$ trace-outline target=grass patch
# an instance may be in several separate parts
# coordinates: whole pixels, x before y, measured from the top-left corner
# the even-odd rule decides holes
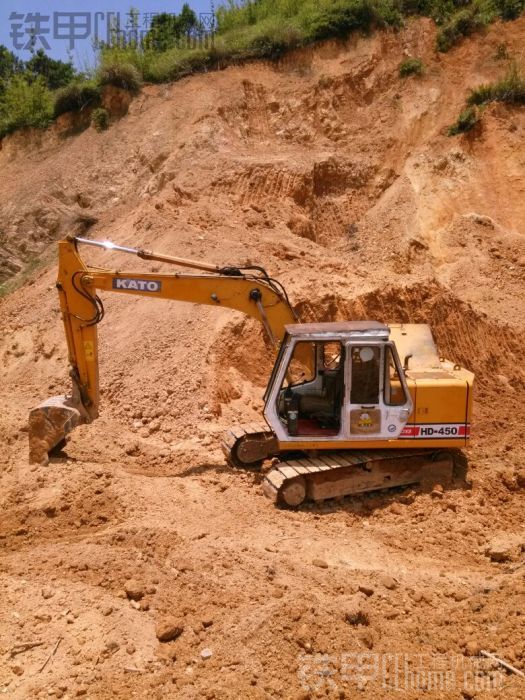
[[[400,77],[407,77],[411,75],[422,75],[424,67],[423,61],[419,58],[410,58],[405,60],[400,64],[399,69],[399,73]]]
[[[469,106],[461,112],[457,120],[448,130],[448,135],[453,136],[471,131],[480,120],[480,110],[475,106]]]
[[[166,52],[148,57],[147,68],[144,74],[144,78],[151,82],[158,83],[167,82],[178,79],[191,74],[204,71],[214,67],[214,56],[209,51],[201,49],[189,50],[181,50],[171,49]]]
[[[480,106],[495,101],[511,104],[521,105],[525,104],[525,78],[522,74],[517,64],[513,62],[505,76],[500,80],[494,83],[481,85],[471,91],[467,99],[467,104],[471,106],[475,105]]]

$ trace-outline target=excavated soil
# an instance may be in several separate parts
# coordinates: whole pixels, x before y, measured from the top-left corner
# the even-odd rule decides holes
[[[525,250],[525,111],[491,105],[473,134],[449,139],[445,130],[461,110],[468,88],[500,76],[506,68],[499,45],[520,56],[525,20],[496,25],[445,55],[434,54],[435,27],[422,19],[400,31],[297,51],[276,64],[250,64],[143,90],[124,116],[101,135],[90,129],[72,136],[66,119],[46,133],[21,133],[4,140],[0,151],[0,280],[28,278],[0,303],[1,572],[0,685],[6,698],[387,698],[525,698],[525,584],[523,359]],[[477,372],[475,416],[465,478],[443,493],[399,490],[304,507],[295,512],[277,509],[262,495],[259,475],[228,469],[219,448],[221,432],[232,423],[257,421],[272,360],[257,324],[227,310],[103,294],[107,315],[100,327],[101,418],[76,430],[47,467],[27,464],[27,411],[46,397],[67,391],[67,356],[54,284],[56,240],[70,231],[219,264],[261,264],[284,283],[303,320],[361,319],[430,322],[441,353]],[[86,251],[90,262],[141,271],[163,269],[118,255]],[[407,55],[421,56],[427,66],[423,76],[400,80],[397,66]],[[479,657],[480,650],[490,651],[523,675]]]

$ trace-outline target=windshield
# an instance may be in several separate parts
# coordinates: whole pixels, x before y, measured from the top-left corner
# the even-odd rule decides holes
[[[267,401],[269,393],[274,382],[277,371],[281,364],[283,356],[289,340],[289,336],[290,335],[286,334],[280,346],[274,365],[268,384],[263,397],[265,402]]]

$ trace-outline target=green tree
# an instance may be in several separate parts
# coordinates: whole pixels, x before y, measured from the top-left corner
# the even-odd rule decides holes
[[[6,79],[10,77],[14,74],[21,71],[23,68],[23,62],[3,45],[0,45],[0,78]]]
[[[13,75],[22,71],[24,66],[23,62],[4,46],[0,44],[0,96],[4,94],[8,81]]]
[[[183,6],[179,15],[164,13],[159,14],[152,19],[151,26],[145,38],[145,45],[149,48],[159,51],[165,51],[175,46],[180,39],[190,34],[191,30],[199,26],[196,14],[186,2]]]
[[[29,80],[26,75],[16,74],[9,79],[6,85],[5,91],[0,102],[0,137],[17,129],[25,127],[45,127],[50,123],[52,116],[52,102],[51,95],[42,76]]]
[[[64,86],[73,81],[76,76],[76,71],[71,63],[53,59],[46,54],[43,49],[39,49],[24,66],[29,76],[34,77],[41,76],[50,90],[54,90]]]
[[[162,13],[153,17],[150,28],[145,38],[145,43],[147,47],[157,51],[165,51],[173,45],[174,31],[174,16],[167,13]]]
[[[195,13],[186,2],[185,4],[184,2],[181,12],[178,16],[178,30],[181,36],[189,33],[190,31],[198,26],[198,21]]]

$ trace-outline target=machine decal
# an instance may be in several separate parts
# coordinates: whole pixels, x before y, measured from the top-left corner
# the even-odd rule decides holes
[[[369,414],[365,412],[366,413],[361,413],[361,414],[358,421],[358,427],[362,429],[368,429],[372,428],[373,424],[373,422]]]
[[[399,437],[402,438],[430,439],[465,438],[470,438],[470,425],[462,423],[447,423],[443,424],[439,423],[427,423],[423,424],[414,424],[405,426],[402,431]]]
[[[94,351],[94,346],[92,341],[86,340],[88,341],[84,341],[84,351],[85,357],[87,362],[92,362],[95,360]]]
[[[362,411],[361,409],[354,409],[350,411],[350,432],[353,434],[368,434],[379,433],[381,429],[381,410],[372,408],[366,411]]]
[[[127,290],[151,292],[160,292],[162,285],[161,281],[139,279],[127,278],[113,278],[112,285],[113,289],[120,290]]]

